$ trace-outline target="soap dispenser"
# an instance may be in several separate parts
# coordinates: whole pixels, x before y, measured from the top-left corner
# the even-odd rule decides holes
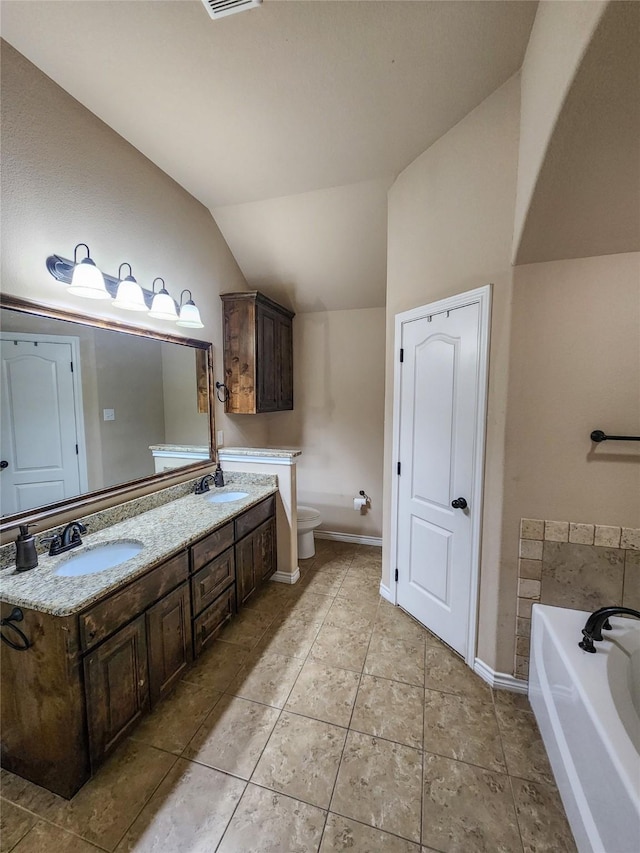
[[[29,527],[34,525],[27,524],[25,525],[20,525],[20,534],[16,540],[16,570],[19,572],[26,571],[37,567],[38,563],[38,557],[36,547],[36,540],[34,535],[29,533]]]
[[[214,487],[222,487],[225,485],[223,472],[221,468],[219,461],[214,473]]]

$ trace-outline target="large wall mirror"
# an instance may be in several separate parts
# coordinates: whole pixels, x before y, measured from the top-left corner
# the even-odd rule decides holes
[[[214,459],[212,344],[205,342],[85,317],[7,296],[0,297],[0,332],[2,355],[1,388],[0,529],[30,517],[36,519],[107,496],[125,493],[129,488],[173,477],[178,467],[196,470]]]

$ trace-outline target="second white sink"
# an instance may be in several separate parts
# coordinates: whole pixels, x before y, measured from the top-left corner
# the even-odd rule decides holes
[[[77,553],[67,557],[55,571],[55,575],[63,577],[75,577],[93,574],[118,566],[140,553],[144,547],[142,543],[136,540],[118,540],[83,549]]]
[[[222,503],[240,500],[248,497],[248,493],[239,491],[233,491],[235,492],[208,493],[204,499],[212,503]]]

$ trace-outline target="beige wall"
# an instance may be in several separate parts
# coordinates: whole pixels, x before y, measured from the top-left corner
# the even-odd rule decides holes
[[[131,262],[137,280],[148,287],[155,276],[162,275],[175,297],[185,285],[191,288],[205,324],[198,337],[214,342],[217,378],[221,378],[221,292],[246,289],[246,282],[208,210],[124,140],[37,69],[7,43],[2,41],[2,291],[48,305],[128,322],[133,320],[110,306],[74,298],[46,272],[45,258],[53,252],[71,258],[75,243],[87,242],[98,265],[114,276],[123,260]],[[224,430],[227,444],[264,445],[268,423],[260,418],[237,420],[224,415],[220,405],[216,409],[217,427]],[[135,324],[180,334],[180,327],[148,319]]]
[[[273,414],[269,419],[269,444],[275,446],[300,448],[304,451],[297,464],[298,502],[316,507],[323,516],[321,529],[379,537],[382,531],[383,396],[384,390],[385,314],[383,308],[308,313],[297,315],[294,321],[294,382],[295,408],[293,412]],[[353,500],[361,488],[373,499],[371,509],[363,515],[353,509]]]
[[[484,660],[492,664],[500,620],[498,609],[501,509],[502,503],[505,409],[507,387],[511,278],[510,254],[515,199],[519,117],[519,79],[516,75],[416,160],[400,176],[389,192],[386,394],[385,411],[385,499],[383,545],[383,583],[390,583],[390,556],[388,552],[391,490],[394,318],[396,313],[492,282],[493,292],[482,557],[479,649]]]
[[[529,207],[556,123],[575,74],[600,19],[610,0],[574,0],[570,2],[555,0],[540,0],[522,68],[520,138],[516,204],[514,221],[512,258],[516,257]]]
[[[208,414],[198,412],[196,361],[196,351],[190,348],[161,343],[164,401],[165,442],[208,447],[209,440],[208,423]]]

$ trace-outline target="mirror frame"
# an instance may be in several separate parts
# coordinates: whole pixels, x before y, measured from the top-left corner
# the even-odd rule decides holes
[[[121,498],[123,502],[127,500],[127,495],[153,484],[162,484],[177,478],[188,479],[184,474],[194,477],[200,472],[210,468],[215,459],[214,384],[213,343],[134,326],[111,319],[103,319],[55,307],[42,305],[25,299],[0,293],[0,308],[52,319],[58,319],[83,325],[151,338],[158,341],[172,343],[193,348],[206,354],[206,388],[209,410],[209,459],[200,461],[164,472],[126,482],[122,484],[86,493],[51,504],[47,504],[7,516],[0,519],[0,533],[25,523],[40,524],[53,516],[75,510],[91,511],[91,505],[112,498]],[[196,376],[200,388],[200,377]],[[196,367],[199,362],[196,355]]]

